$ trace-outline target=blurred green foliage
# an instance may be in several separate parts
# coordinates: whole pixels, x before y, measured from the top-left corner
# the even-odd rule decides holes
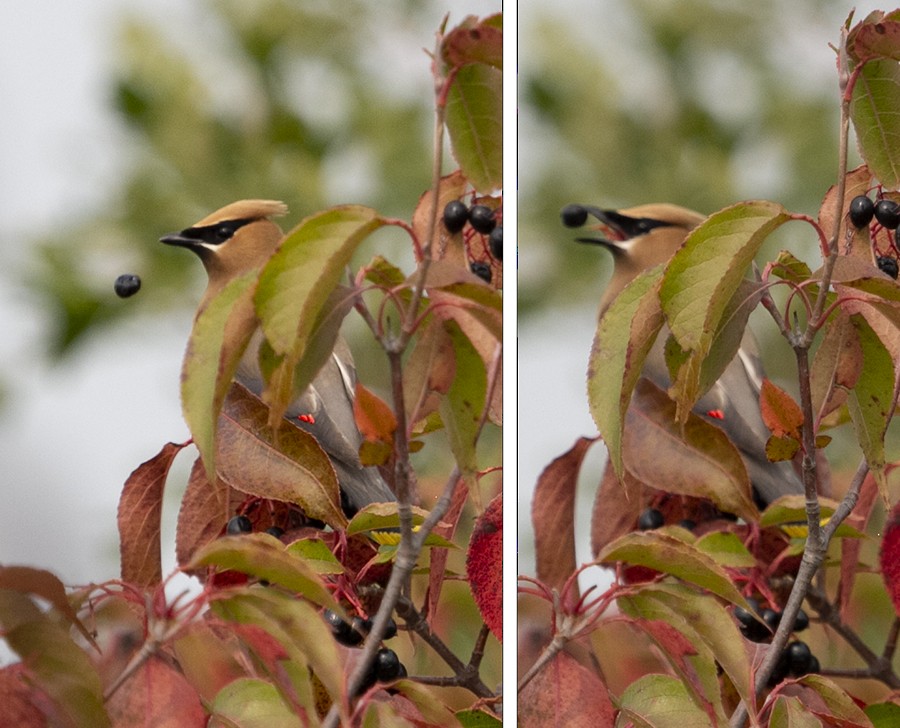
[[[627,0],[617,3],[562,2],[550,5],[527,0],[520,4],[519,155],[519,311],[522,318],[551,306],[596,299],[611,263],[609,257],[573,244],[574,235],[559,223],[559,209],[569,201],[608,207],[628,207],[649,202],[670,201],[707,213],[744,199],[774,199],[794,211],[815,214],[827,188],[836,181],[839,102],[833,44],[851,5],[841,0],[799,0],[795,4],[769,0],[749,4],[711,0]]]
[[[409,218],[418,199],[430,183],[433,106],[430,60],[422,46],[429,46],[447,9],[437,4],[397,0],[376,3],[348,0],[340,3],[275,0],[220,0],[198,3],[196,28],[171,33],[137,16],[122,22],[108,95],[126,132],[125,172],[104,209],[54,227],[58,232],[35,242],[26,277],[31,288],[49,305],[53,323],[49,349],[55,358],[66,354],[91,330],[121,317],[174,304],[189,306],[197,301],[183,289],[203,276],[200,267],[186,263],[183,253],[155,243],[160,235],[183,228],[230,201],[243,198],[283,199],[291,209],[286,228],[317,209],[344,202],[368,204],[385,214]],[[145,282],[141,293],[124,305],[114,297],[112,281],[122,272],[138,273]]]

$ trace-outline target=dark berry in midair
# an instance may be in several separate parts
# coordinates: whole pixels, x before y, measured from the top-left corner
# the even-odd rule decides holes
[[[490,233],[496,225],[493,210],[485,205],[473,205],[469,212],[469,221],[472,227],[478,232],[486,235]]]
[[[878,256],[876,261],[879,269],[886,274],[895,279],[898,279],[898,263],[895,258],[888,256]]]
[[[245,515],[238,515],[230,518],[226,526],[226,535],[236,535],[252,532],[252,523]]]
[[[639,515],[638,526],[640,530],[651,530],[659,528],[664,524],[664,518],[662,513],[658,510],[654,508],[647,508]]]
[[[475,261],[470,264],[470,271],[488,283],[490,283],[492,279],[492,274],[490,265],[481,261]]]
[[[562,222],[566,227],[575,228],[580,227],[586,223],[588,212],[583,206],[576,204],[570,204],[561,209],[560,215]]]
[[[503,247],[502,243],[503,239],[503,229],[501,225],[492,230],[489,236],[489,245],[492,256],[499,261],[503,261]]]
[[[859,195],[851,200],[849,207],[849,217],[852,224],[859,229],[868,225],[871,221],[875,213],[875,206],[871,199],[865,195]]]
[[[896,202],[887,199],[883,199],[876,202],[874,213],[878,222],[886,228],[890,230],[896,230],[900,224],[900,207]]]
[[[789,644],[786,650],[788,657],[790,672],[794,675],[799,677],[808,673],[810,667],[812,656],[811,650],[806,643],[799,641],[794,641]]]
[[[118,276],[114,284],[115,293],[121,298],[125,298],[135,295],[140,289],[141,285],[141,281],[140,277],[134,274],[124,274]]]
[[[465,204],[458,200],[455,200],[448,203],[445,208],[443,214],[443,220],[445,228],[452,234],[459,232],[463,228],[469,217],[469,211]]]

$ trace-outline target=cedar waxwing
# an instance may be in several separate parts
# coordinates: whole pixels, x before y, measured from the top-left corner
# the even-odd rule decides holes
[[[351,353],[345,341],[339,336],[331,355],[308,388],[287,408],[285,418],[314,436],[331,460],[339,480],[344,510],[350,515],[369,503],[394,501],[395,497],[376,468],[361,465],[359,454],[362,437],[355,420],[353,408],[356,384],[356,372]],[[186,229],[162,237],[161,242],[188,248],[200,257],[208,276],[208,285],[198,307],[198,314],[229,281],[240,275],[262,267],[275,251],[285,234],[269,217],[287,214],[285,203],[265,200],[242,200],[225,206]],[[258,328],[249,343],[234,378],[259,397],[265,383],[259,367],[258,350],[263,341],[262,330]]]
[[[764,374],[757,344],[748,328],[734,358],[714,385],[695,405],[694,412],[723,430],[740,452],[758,500],[765,505],[784,495],[805,493],[801,482],[790,462],[770,462],[766,456],[765,445],[771,434],[761,418],[759,397]],[[601,238],[578,238],[582,242],[600,244],[613,253],[614,272],[601,300],[600,316],[623,288],[644,270],[668,261],[681,245],[690,231],[706,219],[702,214],[674,205],[661,203],[645,205],[618,211],[588,207],[584,208],[600,220]],[[664,327],[646,360],[642,375],[665,391],[672,385],[664,357],[664,347],[669,331]]]

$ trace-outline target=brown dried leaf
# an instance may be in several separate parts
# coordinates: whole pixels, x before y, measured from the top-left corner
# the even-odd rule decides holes
[[[160,533],[163,494],[167,475],[174,459],[185,445],[169,442],[158,454],[135,469],[125,483],[120,499],[118,511],[118,526],[120,538],[121,568],[122,581],[150,589],[160,584],[162,577]]]
[[[340,507],[338,480],[330,460],[313,436],[285,422],[275,431],[268,424],[269,411],[265,404],[242,386],[234,383],[227,396],[219,419],[216,458],[218,476],[227,484],[241,492],[259,497],[298,504],[309,517],[321,520],[334,528],[346,528],[347,520]]]
[[[843,215],[840,224],[837,240],[839,254],[862,258],[872,263],[871,244],[868,227],[858,230],[850,223],[847,215],[850,201],[855,197],[866,193],[872,187],[873,179],[871,171],[863,164],[847,173],[845,180],[844,201],[842,205]],[[837,186],[833,185],[827,192],[820,207],[818,221],[826,239],[830,241],[835,229],[835,209]]]
[[[683,427],[677,424],[675,413],[676,405],[664,392],[643,377],[638,382],[626,419],[623,443],[623,453],[626,469],[638,480],[658,490],[711,500],[723,511],[737,515],[748,521],[757,521],[759,514],[752,500],[750,481],[739,452],[722,430],[690,412]]]
[[[449,202],[461,199],[466,191],[467,181],[461,171],[457,170],[441,178],[437,201],[435,234],[431,249],[431,257],[435,259],[450,258],[461,264],[465,264],[465,254],[461,232],[450,236],[442,222],[443,210]],[[413,214],[412,227],[416,237],[425,249],[428,244],[432,209],[433,193],[431,188],[421,196]]]
[[[574,658],[564,652],[560,652],[519,692],[518,707],[518,723],[525,728],[539,728],[545,726],[565,726],[569,728],[595,728],[599,726],[611,726],[615,724],[616,712],[611,701],[607,687],[597,674],[578,663]]]
[[[569,451],[553,460],[540,475],[536,486],[532,504],[532,519],[535,535],[536,571],[537,578],[550,588],[561,589],[566,580],[573,574],[576,568],[576,559],[574,525],[576,483],[583,459],[589,447],[595,440],[581,437]]]
[[[426,327],[416,339],[414,347],[403,369],[404,398],[407,405],[407,422],[418,423],[437,410],[440,396],[448,392],[456,373],[456,364],[452,341],[441,321],[434,319],[429,322]]]

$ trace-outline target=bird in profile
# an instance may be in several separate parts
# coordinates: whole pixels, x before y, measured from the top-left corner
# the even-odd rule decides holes
[[[359,449],[363,439],[354,416],[354,402],[356,394],[356,371],[351,352],[343,338],[338,337],[334,350],[309,386],[288,407],[285,418],[314,436],[333,464],[340,485],[343,508],[349,516],[369,503],[393,501],[395,497],[376,467],[365,466],[360,462]],[[241,200],[221,208],[189,227],[161,238],[162,243],[188,248],[200,258],[208,277],[208,284],[197,309],[198,316],[213,298],[232,280],[254,270],[260,270],[276,250],[284,236],[283,230],[270,218],[287,214],[287,206],[282,202],[266,200]],[[258,396],[262,393],[264,382],[259,363],[259,348],[264,342],[262,330],[258,327],[246,348],[235,375],[236,381]]]
[[[760,395],[764,374],[758,346],[748,328],[735,356],[714,385],[695,405],[694,412],[724,431],[739,451],[748,473],[758,504],[764,506],[784,495],[804,493],[803,484],[789,462],[769,462],[765,449],[770,433],[760,414]],[[669,260],[681,246],[689,233],[706,218],[700,213],[669,203],[655,203],[619,210],[610,210],[587,206],[567,206],[562,213],[563,223],[570,227],[581,227],[589,213],[598,219],[600,236],[577,238],[581,242],[601,245],[613,255],[614,270],[609,283],[602,295],[599,310],[601,316],[624,288],[642,272]],[[664,326],[645,362],[641,375],[666,391],[672,383],[663,353],[669,329]]]

